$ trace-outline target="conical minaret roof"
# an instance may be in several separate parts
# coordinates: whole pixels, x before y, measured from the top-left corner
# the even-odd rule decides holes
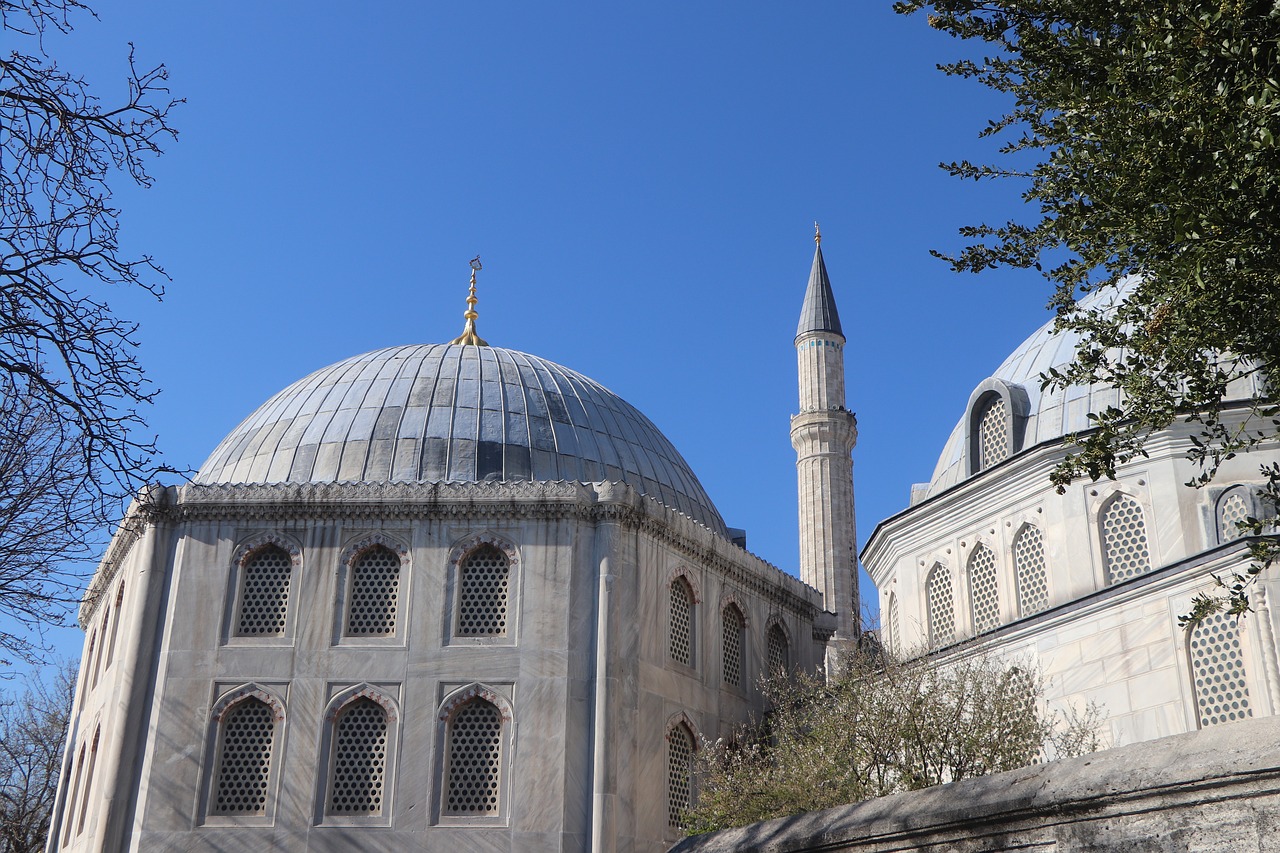
[[[815,233],[816,248],[810,275],[797,330],[797,338],[808,333],[819,332],[834,333],[844,337],[829,279],[820,245],[821,237],[820,233]]]

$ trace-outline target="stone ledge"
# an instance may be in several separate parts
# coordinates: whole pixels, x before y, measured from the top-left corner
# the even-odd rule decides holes
[[[671,850],[681,853],[841,851],[990,851],[1039,847],[1078,851],[1127,850],[1202,850],[1207,851],[1280,850],[1280,718],[1270,717],[1221,726],[1004,773],[686,839]]]

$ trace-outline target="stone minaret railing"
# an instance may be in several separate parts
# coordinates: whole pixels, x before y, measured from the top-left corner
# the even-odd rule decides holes
[[[832,649],[856,639],[860,630],[851,452],[857,437],[855,416],[845,408],[845,392],[843,347],[845,342],[821,249],[821,233],[815,233],[816,250],[795,340],[797,350],[800,412],[791,419],[791,440],[797,454],[801,580],[822,592],[825,608],[837,614],[838,626]]]

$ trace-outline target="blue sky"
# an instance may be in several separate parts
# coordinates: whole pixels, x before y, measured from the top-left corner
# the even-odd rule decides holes
[[[911,483],[926,481],[973,388],[1048,316],[1049,284],[1030,273],[954,274],[927,250],[956,248],[959,225],[1026,215],[1013,187],[961,183],[936,168],[942,160],[990,158],[994,146],[977,135],[1002,102],[973,83],[945,78],[934,66],[969,49],[881,2],[569,4],[284,2],[195,4],[133,1],[111,4],[48,47],[65,68],[86,74],[106,102],[119,97],[130,40],[141,64],[167,63],[174,94],[188,100],[173,116],[182,136],[154,166],[155,188],[120,192],[126,248],[155,255],[174,279],[162,303],[122,290],[107,297],[119,314],[140,321],[141,361],[163,393],[146,414],[171,464],[196,468],[224,435],[271,394],[313,370],[359,352],[404,343],[445,341],[460,333],[470,257],[482,255],[479,332],[493,344],[535,353],[591,376],[647,413],[683,453],[731,526],[747,528],[750,549],[790,572],[797,567],[795,472],[787,420],[797,407],[793,336],[812,254],[812,222],[821,220],[826,258],[847,337],[848,404],[860,421],[854,480],[860,543],[881,519],[905,507]],[[78,655],[80,638],[72,633],[59,643]]]

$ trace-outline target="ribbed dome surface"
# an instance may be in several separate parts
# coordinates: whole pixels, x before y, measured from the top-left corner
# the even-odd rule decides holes
[[[350,358],[307,376],[269,399],[225,438],[195,475],[200,484],[337,482],[620,481],[722,534],[726,530],[720,515],[685,461],[651,421],[624,400],[581,374],[532,355],[502,348],[450,345],[420,345],[389,348]]]
[[[1027,448],[1091,428],[1087,414],[1100,412],[1119,402],[1119,393],[1114,387],[1102,383],[1041,391],[1040,376],[1053,367],[1061,367],[1073,360],[1080,336],[1074,332],[1055,333],[1052,319],[1026,339],[996,370],[991,376],[1024,388],[1029,401],[1028,417],[1022,447]],[[961,416],[940,456],[928,490],[929,497],[960,482],[964,477],[965,416]],[[1137,279],[1130,279],[1115,288],[1107,288],[1088,294],[1079,304],[1084,308],[1107,308],[1119,303],[1137,283]],[[1251,377],[1234,382],[1228,389],[1230,399],[1247,399],[1259,390],[1256,386],[1257,380]]]

